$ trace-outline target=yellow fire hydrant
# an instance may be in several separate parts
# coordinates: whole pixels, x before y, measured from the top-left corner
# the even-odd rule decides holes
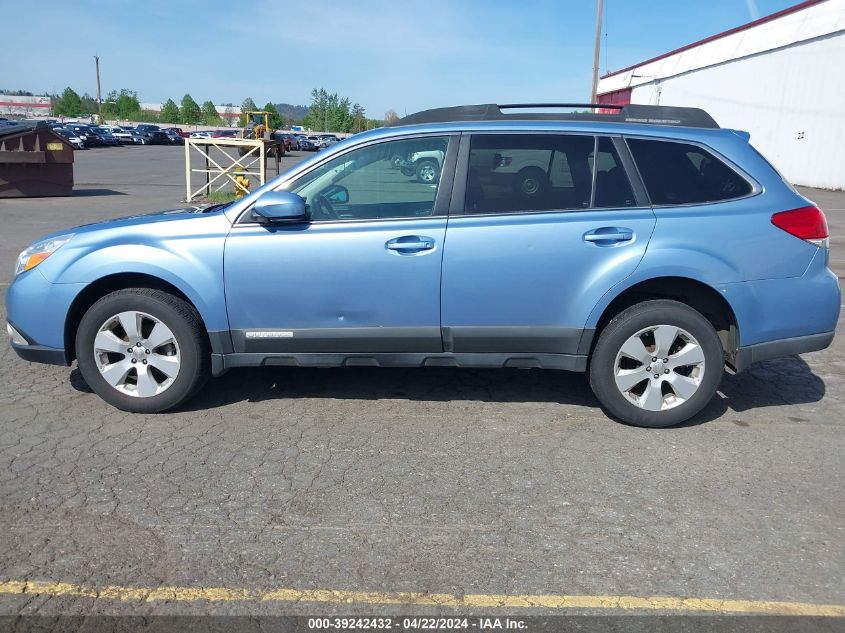
[[[235,193],[237,198],[243,197],[249,193],[250,181],[245,175],[240,175],[235,178],[235,181],[237,184]]]

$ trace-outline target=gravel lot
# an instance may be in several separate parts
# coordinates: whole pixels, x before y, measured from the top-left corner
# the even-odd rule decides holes
[[[605,418],[581,375],[535,371],[481,371],[438,369],[235,370],[214,381],[184,410],[167,415],[131,415],[114,410],[90,393],[75,369],[23,363],[10,349],[4,331],[0,351],[0,581],[39,581],[99,587],[219,587],[259,591],[279,588],[463,594],[533,594],[667,596],[845,604],[845,335],[823,352],[759,364],[740,376],[725,378],[718,396],[698,418],[678,429],[648,430],[624,426]],[[182,148],[128,147],[76,153],[77,196],[69,198],[0,201],[0,283],[8,286],[15,255],[38,235],[63,227],[178,205],[184,194]],[[326,603],[138,601],[65,595],[0,592],[0,613],[154,613],[187,611],[305,613],[384,609]],[[803,191],[825,209],[833,234],[833,266],[845,276],[845,192]]]

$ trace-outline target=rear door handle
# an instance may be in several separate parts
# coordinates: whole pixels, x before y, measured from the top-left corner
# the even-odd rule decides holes
[[[603,227],[584,234],[583,238],[585,242],[600,243],[613,243],[633,240],[633,231],[627,228],[613,227]]]
[[[386,249],[402,254],[406,254],[433,249],[435,245],[434,239],[429,237],[412,235],[410,236],[403,236],[389,240],[386,244]]]

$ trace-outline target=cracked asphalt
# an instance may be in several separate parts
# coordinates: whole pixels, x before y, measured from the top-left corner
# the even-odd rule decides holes
[[[539,371],[412,370],[359,368],[235,370],[211,382],[184,410],[162,415],[126,414],[111,408],[90,392],[76,369],[24,363],[11,351],[4,331],[0,356],[0,580],[78,583],[92,586],[282,588],[397,592],[670,596],[845,604],[845,337],[841,334],[824,352],[763,363],[736,377],[726,376],[718,396],[694,421],[678,429],[648,430],[619,425],[602,414],[582,375]],[[42,233],[77,224],[178,205],[184,194],[181,148],[129,147],[76,153],[76,197],[0,201],[0,281],[8,286],[16,254]],[[0,594],[0,614],[161,613],[279,613],[384,612],[389,608],[357,605],[230,602],[117,602],[95,597]],[[832,266],[845,275],[845,192],[802,191],[825,209],[833,234]]]

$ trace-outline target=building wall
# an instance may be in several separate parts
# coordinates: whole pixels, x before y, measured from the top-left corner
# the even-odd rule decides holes
[[[708,111],[722,127],[745,130],[751,133],[751,143],[765,155],[791,183],[813,187],[845,189],[845,70],[845,32],[840,32],[635,86],[631,94],[631,103],[689,106],[701,107]]]
[[[44,96],[21,96],[0,94],[0,116],[11,115],[38,116],[43,116],[50,115],[52,111],[51,101],[50,97]]]

